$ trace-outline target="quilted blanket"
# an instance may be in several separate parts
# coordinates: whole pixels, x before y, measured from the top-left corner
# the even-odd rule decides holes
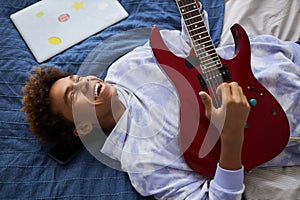
[[[21,90],[27,78],[27,72],[31,72],[33,66],[39,66],[9,17],[12,14],[37,2],[37,0],[0,0],[0,118],[0,199],[81,199],[85,198],[108,199],[142,199],[146,198],[139,195],[130,184],[127,174],[110,168],[98,161],[85,150],[65,166],[61,166],[47,156],[49,147],[41,145],[28,129],[24,114],[20,112],[22,95]],[[110,37],[118,35],[128,30],[140,28],[150,28],[155,24],[166,29],[180,29],[180,16],[174,0],[119,0],[129,14],[127,18],[86,39],[82,42],[43,63],[46,67],[51,66],[57,66],[70,73],[76,74],[90,51]],[[209,15],[210,31],[213,40],[216,46],[219,42],[223,19],[224,0],[201,0]],[[131,41],[132,48],[149,38],[145,35]],[[119,53],[117,48],[115,54],[125,53],[124,49]]]

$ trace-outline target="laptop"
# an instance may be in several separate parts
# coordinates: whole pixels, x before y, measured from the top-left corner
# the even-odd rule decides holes
[[[69,48],[85,39],[127,17],[128,13],[117,0],[42,0],[26,8],[11,15],[10,17],[17,29],[20,33],[36,59],[39,63],[43,62]]]

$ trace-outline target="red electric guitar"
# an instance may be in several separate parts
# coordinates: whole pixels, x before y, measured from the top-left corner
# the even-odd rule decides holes
[[[202,90],[208,92],[212,98],[215,106],[220,106],[221,101],[215,93],[215,89],[223,82],[237,81],[242,88],[249,102],[252,107],[249,116],[244,133],[244,142],[242,154],[242,160],[245,170],[248,171],[275,157],[284,149],[289,139],[289,126],[287,118],[281,106],[268,90],[263,87],[256,79],[251,70],[250,59],[251,55],[249,39],[245,31],[240,25],[236,24],[231,28],[235,43],[235,54],[232,59],[226,60],[218,56],[201,15],[197,3],[193,0],[176,0],[177,4],[182,16],[189,34],[193,48],[190,54],[187,58],[181,58],[176,56],[168,49],[163,40],[157,27],[154,27],[151,33],[150,42],[154,55],[161,68],[171,80],[176,88],[180,99],[180,143],[184,158],[188,165],[195,171],[204,176],[212,178],[214,176],[217,164],[219,160],[220,150],[219,132],[206,117],[204,112],[205,108],[198,94]]]

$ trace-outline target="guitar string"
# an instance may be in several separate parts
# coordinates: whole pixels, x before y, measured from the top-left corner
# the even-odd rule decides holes
[[[204,63],[201,59],[198,58],[199,54],[203,54],[199,52],[199,49],[197,49],[197,45],[194,42],[194,36],[191,32],[190,27],[189,29],[191,23],[189,23],[189,20],[193,20],[189,17],[186,18],[184,17],[190,13],[186,12],[185,13],[185,9],[189,6],[193,8],[194,8],[194,10],[198,10],[198,8],[195,2],[192,3],[184,6],[180,6],[179,4],[180,11],[182,15],[182,16],[185,20],[184,21],[186,25],[186,27],[190,34],[189,35],[191,41],[192,41],[194,49],[196,53],[198,59],[200,63],[200,66],[202,73],[205,76],[203,77],[206,81],[206,85],[210,86],[208,88],[213,88],[212,85],[213,85],[208,77],[208,75],[207,73],[203,73],[205,70],[202,69],[205,68]],[[217,100],[217,98],[213,91],[212,93],[211,91],[212,95],[211,94],[213,100],[214,99],[215,103]],[[199,39],[201,40],[201,35]],[[199,35],[195,35],[198,36],[199,38]],[[211,89],[208,91],[213,90]],[[203,51],[203,49],[200,50]],[[193,10],[192,11],[189,12],[192,12]],[[199,23],[198,21],[197,23]],[[201,63],[202,61],[202,65]],[[188,23],[190,24],[187,24]]]
[[[200,38],[202,39],[195,40],[195,42],[199,42],[197,41],[207,39],[204,43],[208,43],[210,44],[206,47],[211,47],[213,48],[209,51],[214,51],[214,47],[209,34],[207,34],[207,36]],[[195,6],[197,6],[197,4],[193,1],[189,2],[191,4],[185,5],[184,6],[186,7],[191,6],[189,5],[194,5],[193,9],[195,10],[191,10],[188,12],[183,13],[186,14],[190,13],[194,11],[200,11]],[[219,59],[216,53],[213,52],[212,54],[214,54],[213,56],[209,55],[212,60],[213,63],[215,57],[218,61]],[[202,25],[201,23],[202,26],[197,28],[199,29],[203,28],[206,29],[204,22],[203,24],[203,19],[201,15],[201,13],[199,17],[201,18]],[[188,26],[196,25],[200,22],[197,21],[193,23],[188,24],[190,25]],[[215,69],[214,66],[210,67],[207,67],[207,69],[211,69],[212,68],[213,71]],[[222,67],[221,65],[218,67],[216,68],[220,68]],[[198,29],[194,29],[190,31],[196,30]],[[181,2],[183,2],[181,1],[183,0],[178,0]],[[183,6],[179,6],[182,8]],[[184,2],[185,2],[184,0],[183,1]]]
[[[207,85],[209,85],[209,91],[211,95],[216,107],[219,107],[221,102],[220,98],[214,92],[216,88],[213,86],[217,86],[219,85],[224,81],[219,78],[220,74],[219,69],[218,62],[214,61],[214,56],[215,57],[219,60],[217,56],[215,55],[211,56],[205,48],[213,47],[212,51],[213,51],[214,54],[214,47],[212,46],[212,42],[210,42],[211,39],[208,33],[205,37],[209,39],[203,43],[209,43],[208,47],[203,44],[199,43],[199,41],[203,40],[203,39],[200,34],[195,35],[200,38],[196,42],[192,37],[190,33],[190,38],[193,44],[194,49],[199,60],[201,64],[200,65],[201,70],[203,75],[204,75],[206,82]],[[187,5],[183,6],[179,5],[180,11],[183,17],[184,19],[185,17],[183,16],[190,14],[195,11],[196,11],[198,15],[199,10],[196,3],[193,0],[193,2]],[[186,24],[186,26],[189,31],[189,33],[196,30],[196,34],[201,28],[206,28],[201,15],[199,12],[199,16],[194,17],[192,18],[196,18],[200,17],[200,21],[196,22],[192,21],[192,23]],[[187,6],[194,8],[192,9],[191,9],[187,12],[185,12],[185,8],[189,7]],[[185,19],[185,23],[186,22],[193,19],[189,17]],[[194,29],[190,30],[190,26],[192,26],[192,25],[197,29]],[[201,24],[200,29],[198,26],[199,22]],[[205,53],[205,56],[201,55]],[[210,60],[213,60],[213,62],[210,62]],[[201,45],[199,50],[199,45]],[[212,64],[211,68],[210,64]],[[207,70],[210,69],[212,70]],[[217,73],[216,71],[217,68]]]
[[[203,74],[206,81],[206,83],[209,87],[207,88],[210,88],[209,91],[211,94],[211,96],[216,107],[219,107],[220,105],[220,100],[216,94],[215,95],[214,87],[217,83],[218,84],[215,79],[212,79],[212,77],[214,77],[212,73],[213,71],[206,72],[207,70],[206,71],[207,66],[204,58],[203,60],[199,58],[199,55],[203,54],[201,53],[207,54],[207,51],[206,53],[205,48],[201,48],[199,52],[199,48],[197,48],[198,44],[196,42],[196,45],[194,39],[192,39],[192,35],[190,33],[190,38],[193,43],[194,49],[201,64],[200,65],[201,71],[202,69],[202,74]],[[189,6],[193,8],[198,12],[199,12],[198,7],[197,6],[195,2],[193,2],[193,3],[189,5],[185,5],[185,7]],[[182,13],[183,19],[184,17],[184,16],[190,14],[187,12],[185,12],[185,8],[181,8],[183,7],[181,5],[180,10]],[[202,22],[201,26],[199,27],[203,27],[203,20],[200,14],[201,13],[199,13],[200,17],[200,23]],[[193,19],[192,18],[188,17],[185,21],[186,22],[190,22],[188,21]],[[186,24],[187,29],[191,32],[190,27],[191,26]],[[197,34],[196,36],[198,36],[201,42],[201,35]],[[190,9],[190,13],[194,11],[193,10],[191,11]]]

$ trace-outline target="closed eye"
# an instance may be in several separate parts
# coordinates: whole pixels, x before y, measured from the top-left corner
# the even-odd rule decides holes
[[[80,76],[77,76],[75,80],[76,83],[78,83],[80,79]]]
[[[70,91],[70,96],[71,104],[75,103],[74,102],[75,92],[76,92],[74,86],[71,93]],[[81,77],[80,76],[76,76],[74,82],[77,83],[79,82]],[[73,78],[75,76],[72,76],[72,80]]]

